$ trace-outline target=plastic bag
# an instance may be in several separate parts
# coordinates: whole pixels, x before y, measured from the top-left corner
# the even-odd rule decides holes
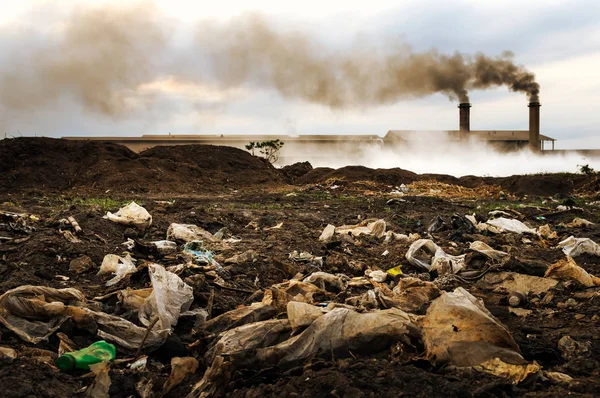
[[[501,251],[495,250],[485,243],[480,241],[475,241],[470,244],[470,250],[472,250],[482,254],[491,259],[498,261],[509,255],[508,253]]]
[[[570,236],[570,237],[560,242],[557,247],[562,249],[565,254],[570,257],[575,257],[581,254],[585,254],[600,255],[600,246],[589,238],[575,238],[574,236]]]
[[[172,223],[169,227],[167,231],[167,240],[182,241],[186,242],[197,241],[203,241],[214,242],[218,240],[209,232],[198,226],[191,224],[182,224]]]
[[[481,300],[475,298],[464,289],[459,287],[452,292],[445,293],[435,300],[428,309],[422,325],[423,339],[426,351],[426,357],[437,366],[449,363],[459,367],[472,367],[499,376],[508,378],[515,383],[521,382],[528,377],[539,372],[540,368],[536,363],[530,364],[521,356],[519,348],[508,329],[486,309]]]
[[[324,290],[311,283],[294,280],[290,280],[282,283],[273,285],[265,290],[262,302],[263,304],[273,306],[281,309],[285,308],[288,302],[293,301],[299,302],[314,303],[313,295],[319,295],[323,298],[327,294]]]
[[[132,225],[141,228],[146,228],[150,226],[152,222],[152,217],[146,209],[134,202],[132,202],[123,207],[115,214],[109,212],[102,218],[108,219],[111,221],[126,225]]]
[[[48,339],[69,317],[66,306],[71,305],[84,305],[86,301],[85,296],[79,290],[71,288],[61,289],[56,289],[48,287],[25,285],[8,291],[0,296],[0,322],[22,339],[30,343],[35,344]]]
[[[195,373],[198,367],[198,362],[195,358],[191,357],[175,357],[171,359],[171,372],[169,378],[165,382],[163,386],[163,390],[162,394],[165,395],[166,394],[183,381],[187,375]]]
[[[166,330],[170,331],[172,327],[176,325],[181,313],[188,310],[194,299],[192,287],[185,283],[175,274],[165,270],[165,268],[157,264],[150,264],[148,268],[153,290],[151,294],[147,297],[139,312],[139,320],[143,325],[148,326],[156,315],[159,319],[158,325],[160,330]]]
[[[334,225],[328,224],[323,231],[319,238],[319,241],[327,242],[328,241],[332,238],[334,234],[336,229]]]
[[[448,255],[438,246],[432,241],[428,239],[419,239],[411,244],[405,256],[408,261],[413,265],[420,267],[428,271],[437,270],[440,275],[457,273],[464,268],[464,261],[465,255],[457,256]]]
[[[324,272],[314,272],[303,280],[303,282],[312,284],[324,290],[337,293],[345,291],[348,285],[349,277],[343,274],[339,274],[335,275]]]
[[[136,272],[137,269],[134,263],[136,260],[130,257],[129,253],[125,257],[121,257],[113,254],[107,254],[104,258],[99,271],[97,275],[102,275],[108,273],[114,273],[115,275],[113,278],[106,282],[106,286],[111,286],[116,284],[128,274]]]
[[[549,267],[545,273],[545,277],[560,280],[576,280],[586,287],[600,286],[600,278],[591,275],[578,265],[576,263],[571,257],[567,257],[567,259],[563,259]]]
[[[305,327],[311,324],[318,318],[324,314],[321,308],[311,305],[311,304],[292,301],[287,303],[287,313],[289,321],[293,331],[295,331],[303,327]]]
[[[367,235],[371,235],[377,238],[380,238],[384,236],[386,231],[386,224],[384,220],[380,219],[381,220],[372,221],[366,220],[359,224],[350,226],[346,225],[335,228],[335,234],[350,234],[355,237],[359,236],[363,234]]]
[[[250,323],[262,321],[271,318],[277,314],[276,308],[270,305],[259,303],[253,303],[250,305],[237,308],[211,319],[195,330],[196,334],[211,334],[223,332],[223,331]]]
[[[519,220],[509,219],[501,217],[500,218],[492,219],[487,221],[487,224],[497,228],[503,232],[511,232],[519,234],[528,233],[532,234],[536,234],[536,230],[527,226]]]
[[[202,241],[194,240],[186,243],[183,248],[185,257],[188,257],[188,260],[197,264],[206,264],[214,266],[221,269],[220,265],[214,258],[214,252],[206,249]]]

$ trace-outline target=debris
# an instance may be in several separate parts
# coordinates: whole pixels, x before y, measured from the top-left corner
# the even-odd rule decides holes
[[[262,300],[262,304],[273,306],[281,309],[285,308],[288,302],[292,301],[314,303],[315,299],[314,296],[325,297],[326,295],[326,291],[312,283],[293,280],[274,285],[266,289]]]
[[[74,273],[80,274],[84,273],[96,267],[91,258],[85,255],[83,255],[71,260],[69,267],[69,271],[76,272]]]
[[[476,252],[480,253],[491,259],[496,261],[500,261],[509,255],[508,253],[501,251],[495,250],[485,243],[480,241],[475,241],[470,243],[469,249]]]
[[[527,295],[517,291],[514,291],[510,296],[508,302],[511,307],[518,307],[524,305],[527,301]]]
[[[579,267],[571,257],[566,257],[568,258],[559,261],[548,268],[545,274],[545,277],[559,280],[575,280],[587,287],[600,286],[600,278],[594,276],[587,273],[583,268]]]
[[[143,325],[148,326],[156,315],[159,319],[159,331],[165,330],[170,331],[172,327],[176,325],[181,313],[187,311],[192,303],[194,298],[192,288],[181,280],[178,276],[164,269],[161,265],[155,264],[149,264],[148,269],[153,289],[151,294],[147,297],[139,312],[139,320]]]
[[[481,300],[475,298],[460,286],[452,292],[444,293],[431,304],[423,321],[422,329],[427,358],[437,366],[447,363],[451,363],[459,367],[469,367],[509,379],[515,384],[521,382],[540,371],[540,366],[535,363],[529,363],[521,356],[519,348],[509,331],[486,309]]]
[[[68,371],[78,369],[89,370],[91,365],[115,360],[116,354],[116,349],[114,345],[102,340],[96,342],[85,348],[74,352],[67,353],[59,357],[56,361],[56,366],[63,371]]]
[[[90,387],[86,391],[86,396],[92,398],[110,398],[109,392],[111,384],[111,380],[109,375],[110,365],[110,361],[105,361],[98,363],[94,364],[89,367],[96,376],[94,381]]]
[[[158,253],[162,255],[167,255],[173,253],[177,251],[177,246],[176,242],[171,241],[167,240],[161,240],[159,241],[155,241],[151,242],[156,248]]]
[[[530,294],[539,295],[546,292],[558,284],[556,280],[540,277],[527,275],[513,272],[489,272],[477,282],[477,287],[482,289],[493,290],[500,287],[507,292],[520,292],[524,294]]]
[[[487,224],[492,226],[498,229],[502,232],[511,232],[519,234],[527,233],[532,234],[536,234],[536,230],[527,226],[519,220],[509,219],[501,217],[493,219],[487,221]]]
[[[433,241],[426,239],[419,239],[411,244],[405,256],[408,261],[413,265],[417,266],[427,271],[437,270],[440,275],[449,274],[447,273],[454,274],[460,271],[464,266],[464,259],[465,255],[457,256],[448,255],[438,246]]]
[[[589,238],[575,238],[574,236],[570,236],[570,237],[560,242],[557,247],[562,249],[565,254],[570,257],[575,257],[585,253],[585,254],[600,255],[600,246]]]
[[[195,358],[191,357],[175,357],[171,359],[171,372],[169,377],[163,386],[163,395],[167,394],[174,387],[181,383],[187,375],[195,373],[198,367],[198,362]]]
[[[538,235],[545,239],[551,240],[558,239],[558,236],[556,231],[552,231],[549,224],[546,224],[538,228]]]
[[[334,236],[335,232],[336,229],[334,225],[328,224],[323,231],[319,238],[319,241],[326,242],[327,242]]]
[[[440,295],[440,291],[437,286],[430,282],[424,281],[420,279],[411,277],[406,277],[399,280],[397,285],[393,288],[393,301],[387,301],[388,304],[393,304],[394,307],[410,313],[418,313],[434,299]]]
[[[97,275],[102,275],[108,273],[114,273],[115,275],[113,278],[106,282],[106,286],[112,286],[116,284],[121,280],[127,275],[136,272],[137,268],[134,264],[135,260],[128,254],[124,257],[122,257],[112,254],[107,254],[104,258],[99,271]]]
[[[249,306],[243,306],[220,315],[206,322],[195,329],[195,334],[215,334],[243,325],[250,323],[262,321],[271,318],[277,314],[275,307],[260,303],[253,303]]]
[[[411,234],[411,236],[408,236],[404,234],[399,234],[392,231],[387,231],[385,236],[384,243],[387,244],[391,242],[411,243],[416,240],[420,238],[418,234]]]
[[[366,271],[365,274],[368,277],[374,280],[375,282],[382,283],[387,279],[387,273],[381,270],[377,270],[373,271]]]
[[[132,201],[127,205],[123,207],[115,214],[108,212],[104,217],[105,219],[125,225],[132,225],[141,229],[148,228],[152,223],[152,217],[145,208]]]
[[[595,224],[585,219],[581,218],[574,218],[572,222],[564,225],[566,226],[564,227],[575,228],[587,228],[591,227]]]
[[[290,324],[294,332],[301,328],[308,326],[314,322],[318,318],[323,315],[322,309],[307,303],[298,302],[294,301],[287,302],[287,313]]]
[[[579,342],[575,340],[569,336],[563,336],[558,342],[558,349],[560,352],[562,357],[567,361],[578,358],[591,356],[592,352],[592,345],[590,341],[584,342]]]
[[[75,232],[75,234],[79,234],[83,231],[82,230],[80,226],[74,217],[70,216],[67,219],[73,228]]]
[[[183,252],[187,258],[188,262],[192,262],[198,264],[205,264],[218,267],[220,269],[221,267],[218,262],[214,258],[214,252],[206,249],[202,241],[196,240],[192,240],[194,241],[189,241],[184,245]]]
[[[347,235],[349,234],[355,237],[362,235],[371,235],[377,238],[380,238],[384,236],[386,231],[386,225],[385,220],[381,219],[373,221],[373,219],[368,219],[358,224],[350,226],[346,225],[335,228],[335,234]]]
[[[281,229],[284,223],[282,222],[279,223],[274,226],[265,228],[263,229],[266,231],[280,229]]]
[[[0,345],[0,366],[2,365],[6,365],[12,363],[17,357],[17,353],[14,349],[7,347],[1,347]]]
[[[294,251],[287,256],[292,260],[298,262],[307,263],[319,268],[323,267],[323,257],[318,257],[311,254],[307,252],[302,252]]]
[[[572,377],[566,374],[559,372],[548,371],[544,371],[544,376],[553,384],[569,384],[573,379]]]
[[[427,229],[428,232],[433,233],[438,232],[448,227],[445,223],[444,219],[440,216],[438,215],[431,221]]]
[[[60,231],[60,232],[69,242],[74,243],[81,243],[81,240],[76,237],[69,231],[63,230],[65,231]]]
[[[235,264],[252,263],[258,260],[258,254],[256,251],[252,250],[247,250],[246,252],[239,254],[233,256],[225,260],[225,264]]]
[[[398,265],[398,266],[388,269],[386,272],[393,277],[404,274],[403,273],[402,270],[402,265]]]
[[[347,287],[350,278],[343,274],[339,274],[335,275],[324,272],[314,272],[303,280],[303,282],[312,284],[318,287],[323,290],[337,293],[345,291]]]
[[[180,241],[184,242],[201,241],[214,242],[218,240],[209,232],[198,226],[191,224],[182,224],[172,223],[168,228],[167,232],[166,239],[172,241]]]

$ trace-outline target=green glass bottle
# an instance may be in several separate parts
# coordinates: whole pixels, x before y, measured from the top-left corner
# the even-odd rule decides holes
[[[89,370],[91,365],[102,362],[107,360],[110,361],[114,360],[116,356],[116,350],[115,346],[102,340],[103,341],[98,341],[83,349],[73,352],[65,354],[58,358],[55,365],[62,371],[66,371],[74,369],[80,369]]]

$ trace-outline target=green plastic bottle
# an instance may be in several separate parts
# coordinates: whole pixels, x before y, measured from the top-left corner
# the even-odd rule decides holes
[[[76,369],[80,369],[89,370],[91,365],[105,361],[111,361],[115,359],[116,355],[116,349],[114,345],[102,340],[103,341],[98,341],[83,349],[73,352],[65,354],[57,359],[56,365],[60,370],[65,371]]]

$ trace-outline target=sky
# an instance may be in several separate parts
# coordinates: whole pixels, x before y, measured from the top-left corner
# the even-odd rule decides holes
[[[458,128],[458,102],[441,93],[416,97],[412,96],[381,104],[366,104],[337,108],[296,96],[282,95],[281,91],[263,82],[261,75],[232,84],[207,77],[207,56],[228,40],[218,29],[235,26],[250,15],[261,17],[274,31],[302,35],[319,55],[357,52],[368,61],[371,46],[385,52],[399,45],[407,45],[416,53],[434,50],[450,56],[456,51],[466,54],[483,53],[495,58],[507,50],[514,52],[514,62],[533,72],[540,87],[541,133],[557,139],[557,148],[571,149],[600,148],[600,76],[600,1],[561,1],[422,0],[414,1],[307,1],[299,2],[222,0],[218,2],[171,0],[137,2],[139,9],[150,9],[168,48],[149,46],[135,61],[134,71],[124,76],[115,71],[123,103],[133,110],[125,112],[107,112],[87,94],[81,94],[69,81],[70,73],[76,73],[77,69],[53,73],[51,85],[42,93],[52,99],[37,101],[47,84],[31,71],[31,60],[44,56],[59,60],[65,50],[59,44],[75,14],[85,8],[97,13],[104,9],[122,7],[123,1],[24,0],[19,2],[4,1],[0,6],[0,92],[7,100],[0,99],[0,127],[5,136],[103,136],[157,134],[384,134],[389,130],[450,130]],[[528,126],[527,96],[501,87],[470,91],[472,130],[526,130]],[[122,62],[121,58],[93,60],[92,66],[110,72],[113,64]],[[146,25],[131,25],[137,38],[151,36],[154,32]],[[91,52],[104,42],[99,30],[97,38],[86,45]],[[77,84],[82,85],[96,78],[96,74],[84,74]],[[102,82],[92,81],[95,94],[102,93]],[[205,32],[202,41],[197,41],[198,31]],[[92,107],[81,105],[82,101],[92,102]]]

